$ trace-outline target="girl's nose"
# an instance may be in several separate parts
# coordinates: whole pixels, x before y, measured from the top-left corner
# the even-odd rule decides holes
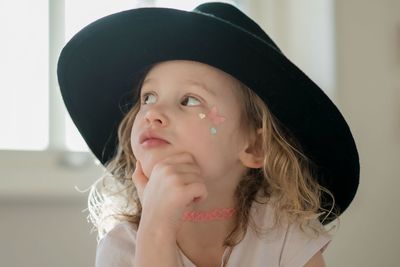
[[[160,127],[165,127],[167,124],[167,120],[165,116],[159,111],[155,109],[150,109],[152,110],[148,110],[145,116],[145,118],[146,122],[152,125]]]

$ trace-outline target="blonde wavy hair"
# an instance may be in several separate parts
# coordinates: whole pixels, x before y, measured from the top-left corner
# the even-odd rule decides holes
[[[237,186],[235,193],[236,211],[235,226],[224,240],[224,246],[233,246],[239,243],[244,237],[249,224],[258,234],[260,230],[251,216],[250,209],[254,201],[261,204],[272,202],[275,208],[274,222],[270,230],[282,226],[284,222],[289,223],[298,222],[303,231],[316,236],[329,230],[319,224],[313,224],[313,219],[325,215],[321,222],[338,219],[338,212],[334,208],[334,198],[330,191],[318,184],[314,173],[315,167],[310,159],[305,156],[299,143],[269,110],[263,100],[250,89],[238,81],[238,93],[242,103],[241,128],[246,132],[249,139],[263,156],[263,167],[258,169],[249,169]],[[117,224],[123,221],[127,221],[133,224],[137,228],[140,223],[142,209],[136,189],[131,179],[135,166],[136,160],[131,149],[130,136],[133,123],[140,107],[140,101],[136,102],[125,114],[118,128],[118,145],[115,155],[105,165],[104,173],[90,188],[88,202],[89,218],[93,225],[92,231],[98,230],[97,242]],[[331,197],[330,210],[326,209],[327,205],[322,206],[321,198],[323,191]],[[136,91],[139,95],[142,82],[150,67],[143,72]]]

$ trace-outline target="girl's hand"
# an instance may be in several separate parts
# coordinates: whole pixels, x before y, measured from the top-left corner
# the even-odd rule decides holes
[[[161,229],[172,230],[175,235],[181,226],[181,219],[183,212],[189,208],[194,201],[200,201],[207,197],[207,191],[203,179],[200,174],[200,169],[191,154],[185,152],[171,156],[157,163],[153,168],[150,178],[146,177],[142,170],[141,164],[137,160],[135,171],[132,177],[133,182],[137,189],[142,208],[142,214],[141,223],[150,224],[157,229]]]

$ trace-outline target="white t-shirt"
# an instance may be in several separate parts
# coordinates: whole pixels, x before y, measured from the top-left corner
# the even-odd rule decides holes
[[[300,230],[298,225],[292,224],[265,235],[257,236],[255,232],[249,227],[243,240],[233,248],[229,256],[229,249],[227,248],[221,260],[221,267],[224,265],[224,259],[228,256],[226,267],[236,267],[240,266],[253,267],[303,267],[308,261],[314,255],[319,251],[323,252],[328,245],[331,239],[331,235],[325,234],[321,235],[317,238],[311,238]],[[96,259],[96,267],[124,267],[133,266],[134,261],[136,234],[137,231],[135,226],[128,222],[123,222],[117,225],[102,238],[97,246]],[[254,219],[258,226],[263,226],[268,225],[272,222],[273,210],[271,206],[254,202],[251,209]],[[196,267],[177,245],[177,254],[181,261],[181,267]],[[316,219],[314,223],[321,224]]]

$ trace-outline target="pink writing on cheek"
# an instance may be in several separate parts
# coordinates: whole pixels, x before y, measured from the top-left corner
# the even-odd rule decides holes
[[[218,116],[218,111],[216,107],[214,107],[216,106],[212,107],[210,112],[207,115],[210,119],[215,125],[218,125],[224,122],[225,121],[225,117],[223,117],[219,115]]]

